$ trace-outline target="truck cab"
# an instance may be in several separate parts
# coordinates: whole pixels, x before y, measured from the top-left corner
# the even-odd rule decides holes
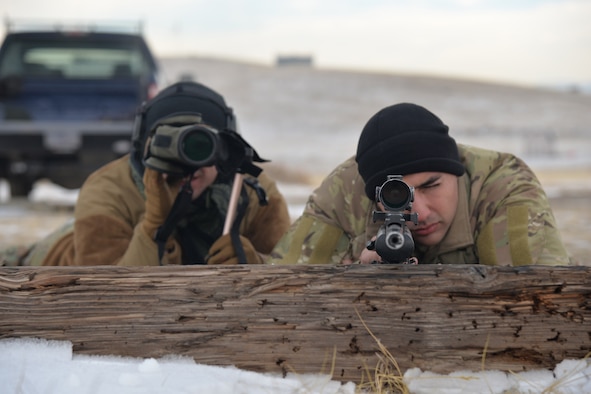
[[[71,189],[79,188],[89,174],[104,164],[129,152],[135,113],[142,102],[154,96],[159,88],[158,66],[140,31],[124,32],[100,29],[94,26],[66,28],[12,30],[7,25],[7,32],[0,50],[0,177],[9,181],[12,196],[26,196],[37,179],[46,178],[63,187]]]

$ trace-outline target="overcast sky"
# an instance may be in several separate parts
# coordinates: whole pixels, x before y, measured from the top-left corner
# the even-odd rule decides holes
[[[591,0],[266,0],[105,0],[86,2],[75,0],[0,0],[0,9],[5,17],[21,20],[80,22],[103,21],[109,22],[142,21],[149,45],[158,56],[175,55],[217,56],[273,65],[277,55],[312,55],[316,67],[354,69],[429,74],[525,84],[574,83],[591,83]]]

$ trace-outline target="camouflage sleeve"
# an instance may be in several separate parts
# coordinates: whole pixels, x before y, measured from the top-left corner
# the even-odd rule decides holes
[[[493,265],[528,265],[532,264],[551,265],[569,265],[570,261],[560,236],[547,196],[533,171],[522,160],[510,155],[506,155],[497,169],[493,169],[483,183],[479,194],[482,198],[477,205],[481,206],[477,219],[479,223],[476,239],[480,264]]]
[[[477,240],[480,263],[492,265],[511,265],[515,266],[535,264],[544,265],[570,265],[570,260],[563,244],[559,233],[556,227],[554,217],[550,211],[539,211],[534,204],[519,204],[500,208],[497,213],[486,225]]]
[[[357,260],[366,240],[366,223],[369,209],[372,203],[364,194],[364,186],[359,177],[354,159],[350,158],[330,174],[312,194],[309,198],[302,216],[295,221],[276,246],[268,263],[273,264],[339,264],[345,259]]]
[[[289,230],[280,240],[271,254],[270,258],[267,262],[270,264],[339,264],[345,256],[349,247],[349,240],[341,228],[330,224],[312,215],[304,213],[301,217],[296,220]]]

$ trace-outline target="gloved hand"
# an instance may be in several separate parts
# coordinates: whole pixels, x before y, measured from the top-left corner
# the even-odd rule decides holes
[[[217,239],[209,249],[209,256],[206,260],[207,264],[214,265],[226,265],[237,264],[239,263],[237,254],[233,245],[230,234],[226,234]],[[248,264],[262,264],[263,260],[249,240],[243,236],[239,236],[246,258]]]
[[[158,228],[163,224],[167,217],[180,190],[183,180],[179,179],[175,179],[170,185],[162,174],[150,168],[146,168],[144,174],[143,180],[145,189],[146,200],[145,205],[145,213],[143,223],[143,229],[148,236],[153,239]]]

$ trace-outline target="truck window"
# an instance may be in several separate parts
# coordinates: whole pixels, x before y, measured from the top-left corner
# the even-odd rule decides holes
[[[143,55],[142,49],[130,42],[87,42],[50,42],[40,41],[14,42],[8,47],[0,65],[0,78],[15,75],[20,75],[30,77],[57,77],[69,79],[106,79],[126,77],[134,77],[138,78],[149,73],[152,67]]]

